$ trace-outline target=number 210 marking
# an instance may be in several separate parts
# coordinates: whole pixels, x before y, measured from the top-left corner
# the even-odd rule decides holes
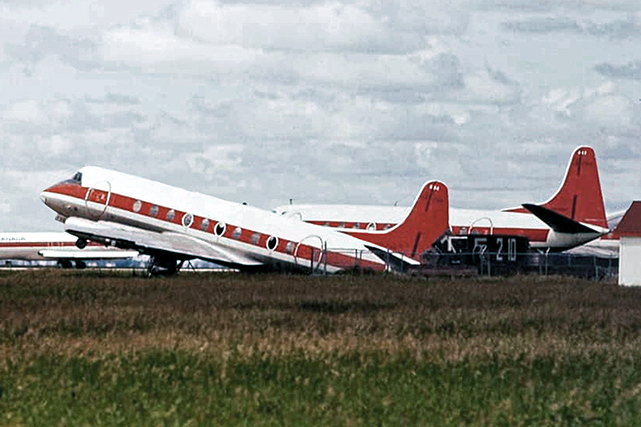
[[[516,261],[517,256],[516,251],[517,249],[516,238],[507,238],[507,261]],[[497,261],[503,261],[504,257],[503,253],[504,239],[502,238],[497,238],[497,242],[498,246],[496,257]]]

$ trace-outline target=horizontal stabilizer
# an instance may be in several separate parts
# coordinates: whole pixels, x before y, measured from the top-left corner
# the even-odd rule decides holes
[[[377,247],[369,245],[365,245],[369,250],[377,256],[388,265],[391,266],[392,270],[399,271],[403,271],[407,269],[407,267],[419,265],[420,263],[412,258]]]
[[[563,215],[541,206],[533,204],[523,204],[522,206],[550,227],[555,232],[571,234],[588,233],[598,233],[598,231]]]

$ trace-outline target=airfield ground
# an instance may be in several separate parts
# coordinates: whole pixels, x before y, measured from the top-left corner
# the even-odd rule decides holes
[[[321,277],[224,273],[191,273],[172,278],[145,279],[126,273],[49,270],[0,272],[0,426],[92,425],[289,426],[506,426],[641,425],[641,289],[619,287],[614,284],[559,277],[519,276],[508,278],[443,279],[386,275]]]

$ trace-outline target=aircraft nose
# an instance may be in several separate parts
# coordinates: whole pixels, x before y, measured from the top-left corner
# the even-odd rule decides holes
[[[52,191],[52,188],[56,186],[51,186],[43,190],[40,194],[40,198],[45,205],[49,206],[50,203],[54,195]]]
[[[62,205],[61,195],[56,191],[56,185],[53,185],[44,190],[40,194],[40,198],[44,204],[55,211],[59,211],[59,209]]]

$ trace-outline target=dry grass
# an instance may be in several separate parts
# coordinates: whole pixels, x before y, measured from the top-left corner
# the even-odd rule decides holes
[[[507,279],[473,280],[421,279],[382,275],[378,276],[313,277],[273,275],[248,276],[237,274],[190,274],[170,279],[147,279],[115,275],[52,271],[9,274],[0,278],[0,346],[7,357],[16,352],[50,352],[70,355],[83,351],[117,352],[129,349],[157,347],[219,352],[234,346],[277,354],[301,351],[314,353],[376,350],[390,354],[399,353],[428,354],[434,357],[459,358],[469,355],[523,353],[536,355],[557,354],[561,350],[572,352],[604,348],[625,350],[636,347],[641,339],[641,290],[566,278],[515,277]]]
[[[570,278],[529,276],[500,279],[421,279],[387,275],[316,277],[279,275],[185,274],[175,278],[146,279],[117,274],[51,270],[0,274],[0,425],[448,425],[639,425],[641,414],[641,290]]]

